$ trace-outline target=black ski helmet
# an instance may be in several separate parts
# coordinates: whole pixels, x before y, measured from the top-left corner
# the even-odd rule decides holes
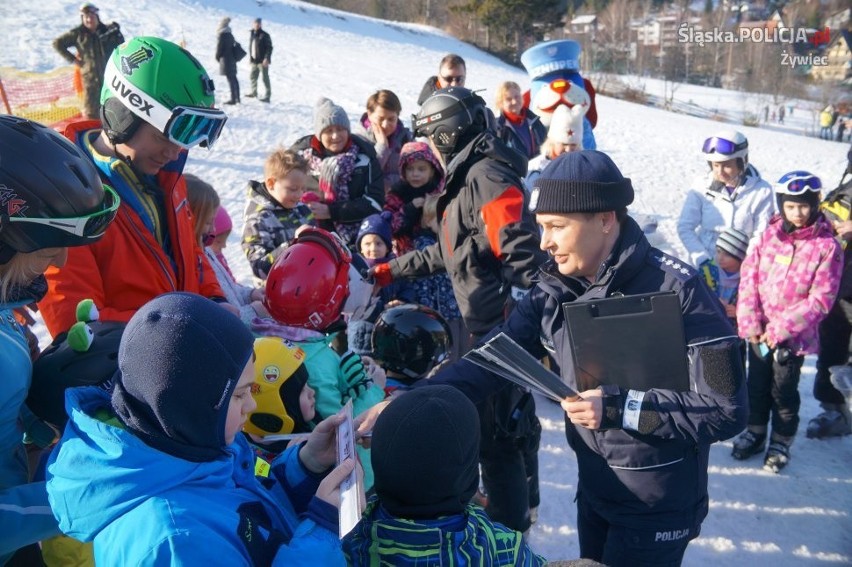
[[[372,332],[372,343],[373,355],[383,368],[402,374],[413,380],[419,379],[425,376],[436,366],[446,360],[450,354],[452,343],[449,325],[439,313],[425,306],[413,304],[405,304],[386,309],[379,317]]]
[[[120,341],[126,324],[119,322],[109,322],[93,321],[88,324],[93,333],[92,343],[86,352],[75,351],[67,342],[67,333],[60,334],[33,364],[32,383],[29,390],[26,404],[35,415],[62,429],[68,418],[65,409],[65,390],[70,387],[89,386],[100,386],[107,389],[111,379],[118,369],[118,353]]]
[[[115,192],[104,188],[94,165],[82,151],[61,135],[46,126],[17,116],[1,115],[0,120],[0,264],[7,263],[16,252],[32,252],[43,248],[78,246],[93,243],[100,238],[115,215],[119,201]]]
[[[488,111],[485,101],[478,95],[472,91],[462,87],[449,87],[435,91],[425,102],[417,115],[412,117],[413,122],[412,126],[415,136],[430,138],[447,162],[478,134],[486,129],[489,123]]]

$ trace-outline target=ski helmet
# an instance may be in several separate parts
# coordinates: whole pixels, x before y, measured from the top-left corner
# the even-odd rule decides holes
[[[444,318],[437,312],[425,306],[413,304],[405,304],[386,309],[381,313],[372,333],[373,355],[383,368],[400,373],[413,380],[423,378],[436,366],[446,360],[452,348],[452,340],[449,326]]]
[[[62,429],[68,418],[65,409],[65,390],[70,387],[93,386],[109,387],[111,379],[118,370],[118,350],[126,323],[93,321],[88,323],[93,333],[92,343],[86,351],[82,352],[73,349],[67,341],[68,333],[61,333],[33,364],[32,383],[29,390],[26,403],[35,415]]]
[[[796,170],[783,175],[774,186],[774,190],[776,197],[777,208],[784,216],[783,203],[789,201],[806,204],[811,207],[811,215],[808,221],[809,225],[819,213],[820,195],[822,184],[820,178],[809,172],[801,170]]]
[[[317,228],[307,228],[300,232],[299,237],[276,259],[267,277],[264,305],[275,320],[284,325],[299,327],[322,331],[338,321],[348,294],[349,271],[351,256],[345,245],[336,234]]]
[[[115,191],[102,184],[95,166],[81,150],[61,135],[45,126],[17,116],[0,115],[0,264],[8,262],[16,252],[31,252],[45,248],[87,245],[99,240],[117,213],[120,200]]]
[[[425,102],[417,115],[412,117],[414,136],[429,138],[447,162],[479,133],[486,129],[489,123],[489,112],[483,99],[474,92],[462,87],[449,87],[435,91]]]
[[[227,118],[221,110],[214,109],[214,84],[203,67],[193,55],[174,43],[155,37],[136,37],[117,47],[107,62],[101,94],[101,117],[105,132],[113,144],[124,143],[130,139],[143,121],[151,124],[176,144],[186,149],[199,145],[211,148],[221,132]]]
[[[263,337],[255,340],[254,346],[255,360],[255,376],[251,391],[257,406],[249,415],[243,429],[248,433],[260,436],[291,433],[296,429],[300,432],[307,432],[308,425],[301,413],[299,397],[308,379],[308,374],[304,364],[306,356],[302,349],[286,339],[275,337]]]
[[[705,140],[703,144],[702,150],[706,159],[710,162],[722,162],[734,159],[739,159],[738,164],[743,171],[748,161],[748,142],[746,137],[740,132],[733,130],[722,130]]]

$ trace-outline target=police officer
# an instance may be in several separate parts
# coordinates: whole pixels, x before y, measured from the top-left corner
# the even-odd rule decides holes
[[[561,402],[566,415],[566,436],[577,457],[579,472],[577,504],[581,556],[613,566],[645,564],[679,565],[689,541],[697,537],[708,508],[707,471],[710,444],[734,436],[746,426],[747,394],[737,338],[717,300],[694,269],[652,247],[626,209],[634,198],[633,186],[606,154],[591,150],[560,155],[542,174],[533,187],[530,205],[542,230],[541,246],[552,258],[540,269],[538,283],[516,306],[506,322],[488,335],[504,332],[537,358],[549,352],[559,364],[564,382],[578,390],[561,304],[666,290],[676,291],[681,301],[689,361],[690,391],[655,389],[640,391],[608,385],[580,392],[580,398]],[[505,386],[499,379],[464,359],[428,381],[457,386],[475,401]]]

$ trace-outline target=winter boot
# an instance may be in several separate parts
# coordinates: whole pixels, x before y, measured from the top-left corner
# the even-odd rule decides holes
[[[809,421],[806,432],[807,438],[821,439],[832,437],[840,437],[852,433],[852,418],[845,404],[836,404],[822,403],[824,411]]]
[[[764,469],[777,474],[789,463],[790,457],[790,446],[793,440],[793,437],[782,437],[773,435],[766,454],[764,462]]]
[[[846,405],[847,409],[852,409],[852,366],[846,365],[839,366],[833,366],[829,368],[831,382],[837,390],[843,394],[846,400]]]
[[[739,460],[744,460],[749,458],[754,455],[761,453],[764,449],[767,436],[765,432],[758,432],[752,429],[748,429],[734,441],[732,453],[733,458]]]

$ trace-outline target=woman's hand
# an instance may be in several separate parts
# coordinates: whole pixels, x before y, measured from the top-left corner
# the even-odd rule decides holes
[[[250,295],[250,300],[253,302],[257,301],[258,302],[265,300],[265,290],[262,288],[255,288]]]
[[[387,400],[378,403],[360,414],[354,420],[354,426],[356,433],[356,439],[360,439],[362,446],[368,448],[370,445],[370,436],[377,420],[382,411],[383,411],[391,401]]]
[[[574,425],[594,430],[599,429],[602,422],[603,412],[602,391],[596,388],[579,393],[580,398],[562,400],[561,406],[566,413],[569,419]]]
[[[388,141],[387,137],[381,127],[377,124],[371,121],[370,123],[371,130],[375,138],[377,144],[387,145]]]

